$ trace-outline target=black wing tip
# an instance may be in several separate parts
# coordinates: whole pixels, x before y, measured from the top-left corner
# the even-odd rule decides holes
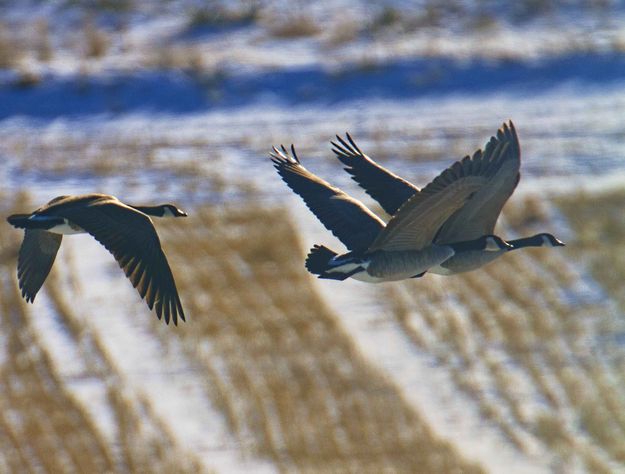
[[[513,132],[515,132],[515,127],[513,121],[510,119],[507,120],[509,121],[504,122],[503,127],[504,130],[508,130],[508,129]]]
[[[28,303],[33,303],[37,294],[38,289],[33,293],[28,290],[25,286],[24,282],[21,279],[20,275],[18,273],[19,290],[20,288],[21,297]]]
[[[506,155],[510,155],[513,159],[515,157],[520,158],[520,145],[516,129],[511,119],[505,122],[499,132],[503,135],[500,139],[509,147],[505,152]],[[498,134],[499,139],[499,133]]]
[[[360,158],[364,157],[364,153],[360,149],[352,137],[349,132],[345,132],[346,140],[337,134],[336,137],[336,141],[331,141],[332,148],[332,152],[336,154],[338,159],[346,165],[350,166],[352,158]]]
[[[22,292],[22,296],[27,303],[34,303],[36,296],[36,294],[34,295],[29,294],[25,292]]]
[[[136,281],[131,278],[131,275],[137,273],[137,269],[140,264],[123,268],[125,274],[127,269],[133,271],[126,275],[150,310],[154,312],[158,319],[164,321],[167,326],[171,321],[176,327],[178,319],[186,321],[183,309],[173,277],[170,272],[171,282],[156,281],[150,276],[148,283],[140,286],[140,283],[147,271],[144,268],[140,273],[142,276]],[[154,285],[154,292],[149,292],[149,288]]]
[[[176,303],[176,313],[178,317],[182,322],[186,322],[186,318],[180,300],[178,299]],[[174,322],[174,324],[177,325],[177,320],[175,317]]]
[[[175,293],[173,301],[171,300],[164,304],[157,301],[153,302],[152,306],[146,301],[151,310],[154,308],[157,318],[164,321],[167,326],[171,321],[174,326],[178,326],[178,321],[186,322],[186,320],[183,308],[177,293]]]
[[[294,185],[290,180],[291,175],[301,175],[306,172],[297,155],[294,145],[292,143],[290,153],[282,144],[279,149],[274,146],[273,151],[270,155],[271,159],[278,174],[287,185],[291,189],[299,195],[299,191],[294,186]]]
[[[484,152],[490,148],[496,147],[498,145],[503,142],[507,143],[514,142],[518,142],[518,138],[517,134],[516,129],[511,119],[509,119],[502,124],[497,131],[489,140],[484,148]]]
[[[173,325],[177,327],[178,323],[179,319],[181,322],[186,322],[186,319],[183,311],[181,306],[179,306],[176,310],[172,312],[171,320],[172,320]],[[166,321],[166,324],[169,324],[169,321]]]
[[[508,121],[504,122],[500,129],[498,130],[496,139],[503,140],[510,142],[516,142],[518,145],[518,138],[516,130],[513,122],[510,118]],[[491,140],[496,138],[492,137]]]
[[[290,153],[285,146],[281,144],[279,149],[275,146],[272,147],[272,150],[269,154],[271,160],[274,164],[274,166],[278,169],[282,167],[299,165],[300,161],[293,144],[291,144],[290,149]]]
[[[350,132],[346,132],[345,134],[351,146],[360,156],[364,156],[364,154],[355,141],[349,133]]]
[[[515,127],[511,119],[502,124],[495,134],[491,137],[483,148],[477,149],[471,157],[467,156],[460,160],[463,166],[467,166],[471,167],[471,162],[475,163],[482,162],[477,168],[470,168],[474,171],[478,171],[485,176],[490,177],[494,176],[500,168],[503,163],[509,160],[519,160],[520,156],[520,146]]]

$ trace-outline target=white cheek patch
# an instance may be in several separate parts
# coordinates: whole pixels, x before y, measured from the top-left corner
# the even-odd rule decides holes
[[[496,240],[489,236],[486,240],[485,250],[488,251],[497,251],[502,250]]]

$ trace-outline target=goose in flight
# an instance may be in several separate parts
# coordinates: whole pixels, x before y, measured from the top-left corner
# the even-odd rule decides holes
[[[284,147],[280,150],[274,147],[270,156],[278,173],[289,187],[302,198],[308,207],[324,225],[329,230],[348,248],[349,252],[340,255],[324,246],[315,245],[306,259],[306,269],[322,278],[342,280],[350,278],[373,283],[398,280],[421,276],[432,267],[440,264],[454,255],[469,251],[503,252],[511,246],[495,235],[487,234],[473,238],[438,244],[433,242],[438,230],[449,217],[466,203],[501,166],[509,149],[503,145],[492,149],[489,156],[479,154],[472,158],[467,157],[443,172],[421,191],[408,199],[386,224],[360,202],[315,175],[302,166],[292,145],[290,154]]]
[[[439,229],[433,242],[441,245],[451,242],[475,239],[480,236],[493,233],[496,222],[504,205],[515,189],[520,179],[520,147],[514,124],[510,121],[502,126],[486,145],[483,154],[479,149],[474,155],[490,156],[497,147],[507,146],[508,152],[502,155],[503,159],[496,173],[492,174],[466,203],[452,214]],[[413,196],[421,192],[417,187],[378,164],[360,150],[350,135],[346,133],[347,141],[337,135],[337,142],[332,142],[333,151],[355,181],[392,216]],[[469,271],[487,264],[508,251],[508,249],[497,252],[471,251],[459,253],[428,271],[445,275]],[[566,245],[550,233],[541,233],[533,236],[507,241],[514,250],[527,247],[555,247]]]
[[[33,302],[50,271],[61,243],[63,234],[88,233],[103,245],[114,257],[150,309],[154,309],[159,320],[163,317],[167,325],[171,319],[176,326],[179,317],[184,322],[185,317],[171,270],[150,217],[184,217],[188,215],[172,204],[153,206],[133,206],[125,204],[113,196],[102,194],[84,194],[86,195],[58,196],[30,214],[15,214],[6,218],[12,226],[26,230],[19,252],[17,265],[19,286],[23,297],[29,302]]]

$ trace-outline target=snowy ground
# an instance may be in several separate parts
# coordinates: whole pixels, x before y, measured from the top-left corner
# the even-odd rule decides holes
[[[335,35],[376,15],[366,2],[334,0],[302,10],[315,21],[332,19],[311,36],[282,38],[270,35],[272,12],[280,11],[283,2],[264,3],[262,21],[223,29],[189,29],[189,16],[178,15],[176,7],[186,2],[172,2],[159,13],[158,8],[129,15],[130,20],[119,31],[108,26],[106,15],[96,16],[95,26],[107,37],[107,52],[94,58],[80,54],[80,31],[69,34],[63,29],[84,22],[79,10],[71,9],[58,22],[49,16],[60,8],[58,2],[34,2],[0,7],[4,31],[35,24],[33,18],[46,20],[54,54],[47,61],[37,57],[37,47],[30,45],[16,62],[0,68],[0,181],[4,192],[28,191],[37,204],[60,194],[100,191],[118,195],[130,202],[172,200],[188,211],[203,203],[236,199],[242,183],[253,183],[266,203],[285,202],[298,225],[304,247],[323,242],[338,246],[275,175],[266,155],[273,144],[295,144],[306,167],[369,203],[331,156],[329,140],[348,130],[363,150],[415,184],[424,185],[444,166],[483,145],[504,121],[512,118],[518,130],[523,152],[522,180],[513,199],[529,194],[598,191],[625,185],[625,33],[622,10],[615,7],[610,18],[601,21],[590,12],[560,11],[552,18],[519,25],[502,20],[493,30],[468,32],[448,25],[398,33],[391,28],[379,34],[355,33],[338,44]],[[153,403],[183,445],[200,452],[209,468],[222,472],[258,472],[273,466],[242,458],[221,419],[193,385],[193,377],[172,375],[194,369],[178,366],[175,348],[165,356],[155,353],[141,321],[114,320],[106,306],[127,303],[130,312],[146,313],[125,280],[109,278],[111,258],[95,244],[77,239],[65,250],[94,256],[75,264],[85,289],[83,305],[93,305],[90,317],[130,385],[162,396]],[[359,284],[346,284],[337,291],[334,284],[316,284],[366,357],[377,363],[440,434],[492,472],[549,472],[549,459],[522,456],[501,442],[501,435],[481,422],[479,413],[464,409],[463,400],[425,355],[415,354],[393,323],[379,319],[374,294]],[[46,298],[39,298],[34,308],[45,342],[60,359],[74,360],[74,348],[47,314]],[[84,156],[109,147],[113,172],[100,174],[80,168]],[[143,147],[150,150],[151,172],[143,173],[140,164],[125,161],[125,151]],[[98,400],[100,388],[77,383],[69,386],[84,400]],[[173,180],[170,168],[193,165],[193,172]],[[74,378],[82,367],[63,364],[63,377]],[[106,426],[106,413],[96,409],[98,422]],[[338,18],[344,8],[352,15]],[[224,187],[213,183],[216,175]]]

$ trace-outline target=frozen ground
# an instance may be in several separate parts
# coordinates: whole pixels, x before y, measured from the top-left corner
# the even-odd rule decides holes
[[[241,26],[189,28],[189,16],[178,15],[182,4],[187,12],[189,2],[165,2],[167,8],[134,12],[122,29],[110,28],[106,15],[98,16],[91,26],[106,35],[108,47],[100,57],[85,57],[78,46],[81,32],[66,33],[68,26],[84,23],[79,10],[73,9],[52,21],[62,2],[34,2],[0,7],[4,32],[45,19],[54,55],[43,61],[32,43],[16,62],[0,68],[0,182],[5,192],[27,190],[37,204],[60,194],[99,191],[115,194],[130,202],[170,200],[189,210],[203,203],[236,199],[242,182],[251,182],[266,203],[285,202],[297,222],[304,247],[323,242],[339,247],[277,178],[266,156],[272,145],[295,143],[305,166],[369,203],[331,156],[328,140],[349,130],[363,150],[409,180],[423,185],[448,163],[482,146],[504,120],[514,120],[523,148],[523,176],[515,196],[603,190],[625,184],[625,34],[622,9],[615,7],[607,19],[566,10],[528,24],[511,24],[505,16],[494,29],[466,31],[446,24],[397,33],[400,23],[376,35],[353,26],[376,17],[367,2],[335,0],[302,10],[316,22],[329,20],[310,36],[282,38],[267,33],[285,2],[263,3],[261,21]],[[201,454],[207,467],[222,472],[256,472],[273,467],[240,456],[221,419],[193,385],[192,367],[179,367],[175,347],[166,355],[155,354],[141,321],[113,320],[105,306],[128,303],[129,312],[146,313],[125,280],[108,278],[113,263],[107,253],[78,238],[65,250],[95,255],[89,262],[77,261],[78,281],[85,280],[83,305],[93,307],[90,316],[131,388],[159,394],[153,405],[183,444]],[[482,423],[478,412],[463,410],[463,399],[424,354],[415,354],[394,324],[379,317],[373,293],[356,283],[337,290],[327,282],[316,285],[336,312],[363,354],[386,372],[439,433],[490,471],[549,472],[551,460],[540,455],[522,456],[502,443],[500,434]],[[45,342],[60,359],[72,359],[75,350],[49,315],[45,298],[39,298],[33,309]],[[108,147],[113,171],[101,174],[81,168],[81,160]],[[149,174],[129,161],[126,173],[124,152],[142,147],[151,150]],[[102,387],[69,384],[82,400],[99,400]],[[170,169],[193,164],[193,174],[172,179]],[[72,378],[81,371],[80,365],[63,365],[63,377]],[[340,43],[334,38],[349,27],[358,30]],[[106,429],[107,413],[96,408],[97,419]],[[300,15],[287,7],[287,21]],[[191,194],[187,189],[191,181],[199,188]],[[111,302],[107,294],[125,295]],[[393,2],[401,12],[405,2]],[[223,188],[211,181],[218,176]]]

